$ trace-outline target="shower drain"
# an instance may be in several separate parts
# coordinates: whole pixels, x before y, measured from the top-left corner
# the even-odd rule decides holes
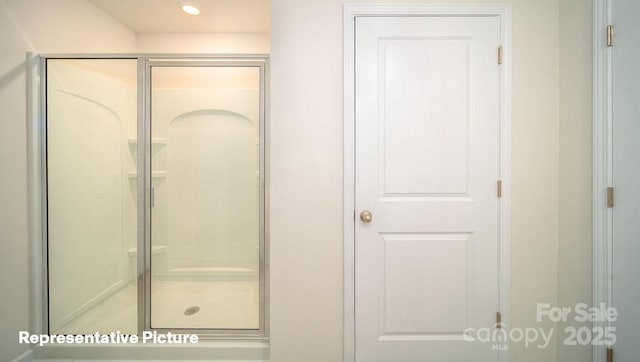
[[[195,314],[199,312],[200,308],[199,306],[191,306],[184,311],[184,315],[188,315],[187,316]]]

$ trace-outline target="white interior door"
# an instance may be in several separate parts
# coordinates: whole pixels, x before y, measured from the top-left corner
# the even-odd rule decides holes
[[[640,165],[638,158],[640,151],[640,72],[637,68],[640,63],[640,43],[637,38],[640,33],[640,3],[636,0],[614,0],[613,5],[613,23],[615,27],[614,45],[611,49],[613,53],[613,143],[613,186],[615,190],[615,201],[613,209],[613,285],[613,306],[618,310],[618,320],[615,322],[617,341],[613,348],[616,362],[625,362],[638,361],[640,356],[640,310],[637,305],[640,300],[640,283],[638,279],[640,272]]]
[[[357,17],[355,28],[355,120],[356,124],[355,169],[355,348],[357,361],[497,361],[498,353],[492,344],[465,341],[464,333],[467,328],[494,328],[499,305],[499,198],[497,187],[500,171],[500,98],[501,72],[497,57],[501,32],[499,16],[440,16],[436,17],[389,16],[385,17]],[[367,223],[366,210],[371,212],[371,221]]]

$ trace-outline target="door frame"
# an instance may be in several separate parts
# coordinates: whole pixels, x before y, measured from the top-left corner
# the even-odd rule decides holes
[[[137,145],[137,174],[143,176],[138,184],[137,212],[138,250],[144,250],[138,256],[138,330],[140,335],[145,331],[157,331],[161,333],[181,333],[198,334],[201,340],[209,340],[231,338],[267,338],[267,299],[268,291],[266,287],[267,276],[266,265],[267,231],[266,178],[267,146],[266,129],[266,102],[268,57],[250,56],[233,57],[221,56],[211,56],[207,58],[163,57],[138,57],[138,110],[137,129],[139,141]],[[151,83],[152,75],[152,68],[171,68],[175,67],[254,67],[259,69],[259,206],[259,265],[258,269],[259,291],[259,325],[257,329],[172,328],[152,328],[151,306],[152,302],[152,274],[151,270],[152,260],[152,226],[151,215],[153,211],[151,198],[152,188],[152,103],[153,88]]]
[[[607,44],[607,25],[612,24],[612,13],[611,9],[613,0],[594,0],[593,33],[593,160],[592,221],[593,243],[593,305],[597,306],[603,303],[608,306],[612,306],[613,292],[611,279],[613,275],[613,231],[612,227],[613,215],[612,209],[607,207],[607,187],[612,186],[613,170],[612,125],[613,127],[612,108],[612,49]],[[593,345],[593,362],[602,362],[606,360],[606,346]],[[593,327],[609,327],[611,322],[593,322]]]
[[[500,16],[500,27],[503,50],[503,60],[501,72],[499,169],[502,182],[502,196],[499,200],[499,236],[499,308],[501,312],[503,325],[510,326],[510,276],[511,254],[511,32],[511,4],[457,4],[445,5],[423,4],[345,4],[343,9],[344,23],[343,32],[344,116],[344,197],[343,222],[344,284],[343,288],[344,300],[343,323],[344,343],[343,358],[345,362],[355,361],[355,209],[355,21],[356,17],[375,16],[433,16],[454,15],[477,16]],[[499,352],[499,360],[505,362],[509,360],[509,352],[507,348]]]

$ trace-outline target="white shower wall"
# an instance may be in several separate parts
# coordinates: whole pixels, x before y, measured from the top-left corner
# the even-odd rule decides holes
[[[257,70],[255,87],[247,88],[245,84],[225,84],[224,88],[214,86],[205,88],[153,88],[152,132],[155,142],[152,147],[155,205],[152,211],[153,241],[155,247],[166,246],[166,270],[155,270],[156,275],[177,276],[257,276],[259,251],[259,80]],[[161,260],[159,252],[154,258]]]

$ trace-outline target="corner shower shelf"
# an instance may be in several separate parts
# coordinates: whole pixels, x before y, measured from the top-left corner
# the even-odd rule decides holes
[[[166,145],[167,143],[167,138],[153,138],[152,141],[153,144],[162,145]],[[128,138],[128,143],[131,145],[136,145],[138,142],[137,138]]]
[[[168,171],[153,171],[152,174],[152,178],[166,178],[168,175]],[[133,179],[137,178],[137,172],[129,172],[128,175],[128,177]]]

